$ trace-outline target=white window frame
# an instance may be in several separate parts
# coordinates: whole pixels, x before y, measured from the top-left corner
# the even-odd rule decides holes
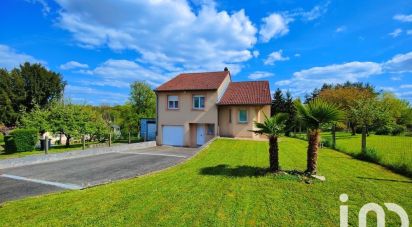
[[[179,96],[171,95],[169,96],[167,96],[167,108],[172,110],[176,110],[179,109]]]
[[[240,109],[238,112],[238,122],[242,124],[248,123],[248,111],[245,109]],[[246,113],[246,119],[247,120],[243,121],[240,119],[240,115],[242,111],[245,111]]]
[[[206,99],[204,95],[194,95],[192,98],[192,108],[196,110],[201,110],[205,109],[205,105]],[[195,99],[198,98],[199,100],[199,107],[195,107]],[[200,101],[201,99],[199,98],[203,98],[203,107],[201,107],[201,103]]]

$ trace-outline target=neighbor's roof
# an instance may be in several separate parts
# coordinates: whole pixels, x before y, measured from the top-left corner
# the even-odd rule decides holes
[[[155,91],[171,91],[194,90],[217,90],[225,78],[229,73],[229,71],[221,71],[219,72],[212,72],[192,73],[188,73],[180,74],[167,82],[158,87]]]
[[[269,81],[250,81],[248,82],[234,82],[230,83],[226,91],[223,96],[219,101],[218,105],[268,105],[272,103],[269,85]]]

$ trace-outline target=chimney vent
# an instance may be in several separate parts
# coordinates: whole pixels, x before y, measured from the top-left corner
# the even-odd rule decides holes
[[[230,70],[226,67],[225,66],[224,71],[228,71]]]

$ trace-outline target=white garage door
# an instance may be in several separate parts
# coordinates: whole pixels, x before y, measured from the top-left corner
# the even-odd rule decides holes
[[[183,146],[184,134],[184,127],[182,126],[163,126],[162,132],[163,138],[163,144],[166,145],[179,146]]]

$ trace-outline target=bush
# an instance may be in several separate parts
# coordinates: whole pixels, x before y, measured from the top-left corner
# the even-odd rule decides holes
[[[20,152],[30,151],[34,150],[36,144],[38,140],[38,134],[37,130],[27,129],[16,129],[10,133],[10,136],[6,136],[5,139],[5,144],[6,142],[5,148],[7,153]]]
[[[400,135],[402,133],[406,131],[406,127],[401,125],[395,125],[392,130],[391,133],[392,135],[397,136],[395,135]]]
[[[391,134],[391,133],[393,129],[393,128],[388,125],[385,125],[385,126],[378,128],[375,132],[376,135],[387,135]]]
[[[322,139],[323,146],[326,147],[332,147],[332,138],[327,138],[329,137]]]

